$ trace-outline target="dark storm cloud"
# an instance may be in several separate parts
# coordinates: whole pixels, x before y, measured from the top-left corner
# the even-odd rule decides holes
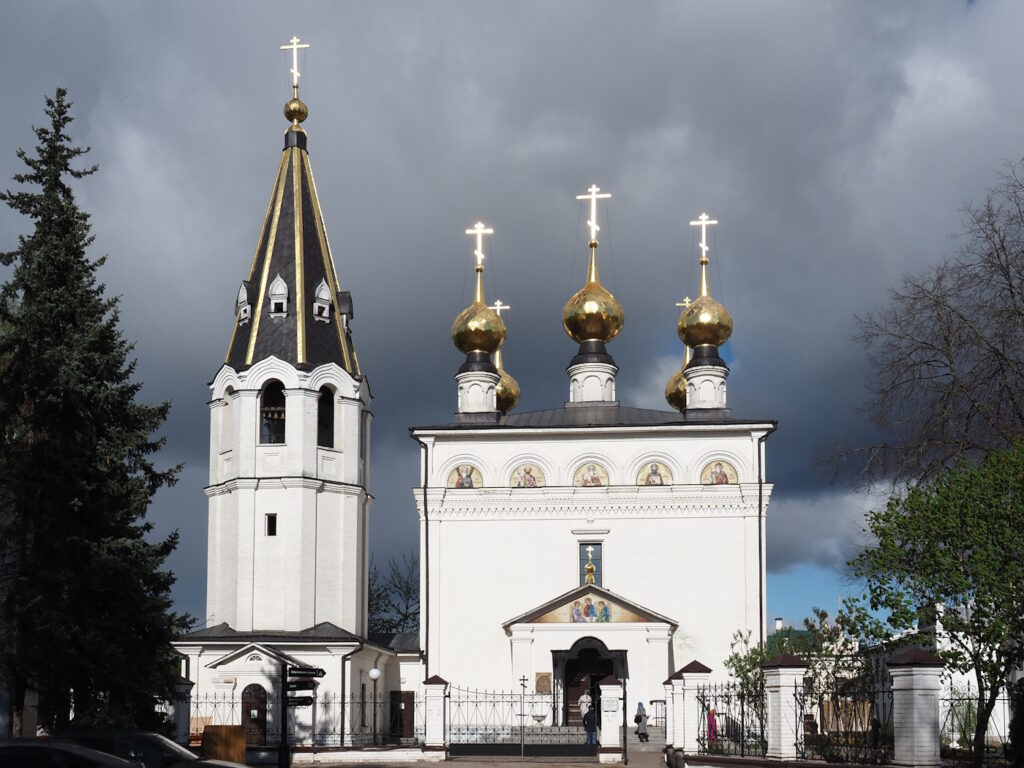
[[[864,352],[850,342],[853,314],[883,303],[888,285],[955,247],[961,201],[981,196],[1003,159],[1020,157],[1024,94],[1016,85],[1024,7],[1011,3],[728,3],[381,3],[360,5],[244,3],[84,4],[45,2],[7,6],[0,35],[8,109],[0,111],[0,177],[18,171],[13,149],[33,143],[28,124],[42,122],[42,96],[65,84],[76,102],[74,132],[102,171],[79,186],[82,205],[94,214],[97,252],[111,255],[103,278],[123,299],[123,329],[135,340],[147,399],[174,399],[165,462],[188,462],[180,485],[159,495],[153,510],[162,530],[180,527],[178,605],[203,615],[209,382],[224,358],[237,286],[248,270],[280,151],[288,61],[276,48],[295,33],[314,44],[302,63],[310,154],[341,280],[355,297],[355,342],[375,395],[373,544],[381,558],[416,547],[417,531],[409,487],[416,481],[418,453],[405,428],[446,418],[455,405],[453,374],[460,361],[447,336],[453,316],[470,300],[471,243],[461,232],[479,218],[494,226],[486,272],[488,297],[511,304],[505,362],[523,387],[522,410],[550,407],[566,400],[565,368],[574,348],[560,328],[560,307],[583,281],[585,250],[576,195],[595,182],[613,193],[601,235],[601,276],[627,309],[626,327],[609,348],[621,367],[618,390],[623,401],[663,408],[663,385],[683,354],[674,332],[677,300],[697,292],[695,235],[685,223],[705,209],[722,222],[712,236],[712,290],[732,311],[737,328],[729,347],[729,399],[736,415],[780,419],[780,429],[769,442],[768,473],[777,486],[769,513],[769,568],[842,561],[866,503],[827,484],[817,458],[839,436],[863,442],[873,431],[851,407],[863,399]],[[9,249],[25,224],[0,210],[0,249]]]

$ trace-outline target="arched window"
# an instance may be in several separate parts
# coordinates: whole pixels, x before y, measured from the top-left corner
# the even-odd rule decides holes
[[[220,448],[221,452],[231,450],[234,446],[234,426],[235,422],[234,415],[234,390],[229,386],[222,397],[225,404],[220,410]]]
[[[334,448],[334,402],[333,393],[330,388],[324,386],[319,390],[317,418],[317,445],[323,447]]]
[[[260,411],[261,422],[260,437],[260,442],[266,444],[280,444],[285,442],[285,396],[283,383],[277,381],[272,381],[265,386],[261,394]]]

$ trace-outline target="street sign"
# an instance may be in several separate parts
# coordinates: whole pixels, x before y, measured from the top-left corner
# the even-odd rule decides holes
[[[288,697],[287,702],[290,707],[306,706],[311,706],[315,699],[311,696],[299,696],[297,697]]]
[[[314,677],[319,678],[324,677],[326,673],[324,669],[315,667],[301,666],[288,666],[288,673],[290,676],[301,677]]]
[[[315,689],[318,684],[314,679],[305,678],[307,679],[291,680],[287,682],[287,690],[292,691],[304,690],[311,691]]]

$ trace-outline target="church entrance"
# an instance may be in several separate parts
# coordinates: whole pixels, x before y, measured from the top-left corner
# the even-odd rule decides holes
[[[243,689],[241,696],[241,702],[246,741],[246,745],[262,746],[266,744],[267,717],[267,691],[259,684],[250,684]]]
[[[581,698],[588,694],[596,712],[599,726],[601,713],[599,681],[610,675],[622,680],[628,677],[625,651],[610,651],[601,640],[591,637],[578,639],[568,651],[552,651],[555,678],[562,693],[560,711],[561,723],[566,726],[582,726]]]

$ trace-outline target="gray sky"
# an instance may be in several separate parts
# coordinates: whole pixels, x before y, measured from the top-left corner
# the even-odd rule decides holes
[[[730,404],[736,416],[779,419],[781,429],[769,440],[768,478],[776,484],[768,521],[769,614],[797,621],[815,604],[831,608],[844,586],[836,568],[855,543],[870,499],[830,485],[817,459],[839,436],[858,443],[873,434],[854,407],[863,399],[864,352],[851,341],[854,313],[878,307],[902,272],[923,268],[956,248],[962,203],[981,198],[1005,160],[1024,156],[1023,52],[1024,4],[1017,2],[700,2],[88,3],[6,3],[0,17],[0,62],[6,72],[6,108],[0,111],[0,179],[20,171],[15,148],[34,146],[30,125],[43,123],[43,96],[64,85],[75,103],[72,131],[101,171],[78,186],[80,204],[94,215],[95,255],[110,255],[102,277],[122,302],[122,328],[134,340],[146,399],[173,399],[163,463],[187,463],[177,487],[159,493],[152,512],[160,530],[179,529],[177,605],[201,618],[204,613],[208,387],[227,349],[237,286],[248,270],[279,158],[291,59],[277,47],[296,34],[314,46],[300,60],[311,159],[341,281],[355,298],[355,343],[375,397],[373,547],[379,560],[416,547],[416,519],[409,489],[416,481],[417,453],[406,427],[445,419],[455,409],[454,373],[461,360],[448,336],[452,319],[471,299],[471,241],[462,232],[480,218],[497,230],[487,247],[487,293],[512,305],[504,363],[523,388],[520,411],[556,406],[567,399],[566,367],[575,347],[560,328],[561,307],[585,279],[585,241],[577,196],[593,182],[614,194],[602,219],[601,278],[625,306],[627,324],[609,349],[619,363],[618,394],[625,403],[664,409],[663,387],[681,360],[674,302],[698,291],[696,234],[685,224],[704,209],[722,223],[712,233],[712,293],[732,311],[736,329],[727,350]],[[0,250],[12,249],[27,223],[0,210]]]

